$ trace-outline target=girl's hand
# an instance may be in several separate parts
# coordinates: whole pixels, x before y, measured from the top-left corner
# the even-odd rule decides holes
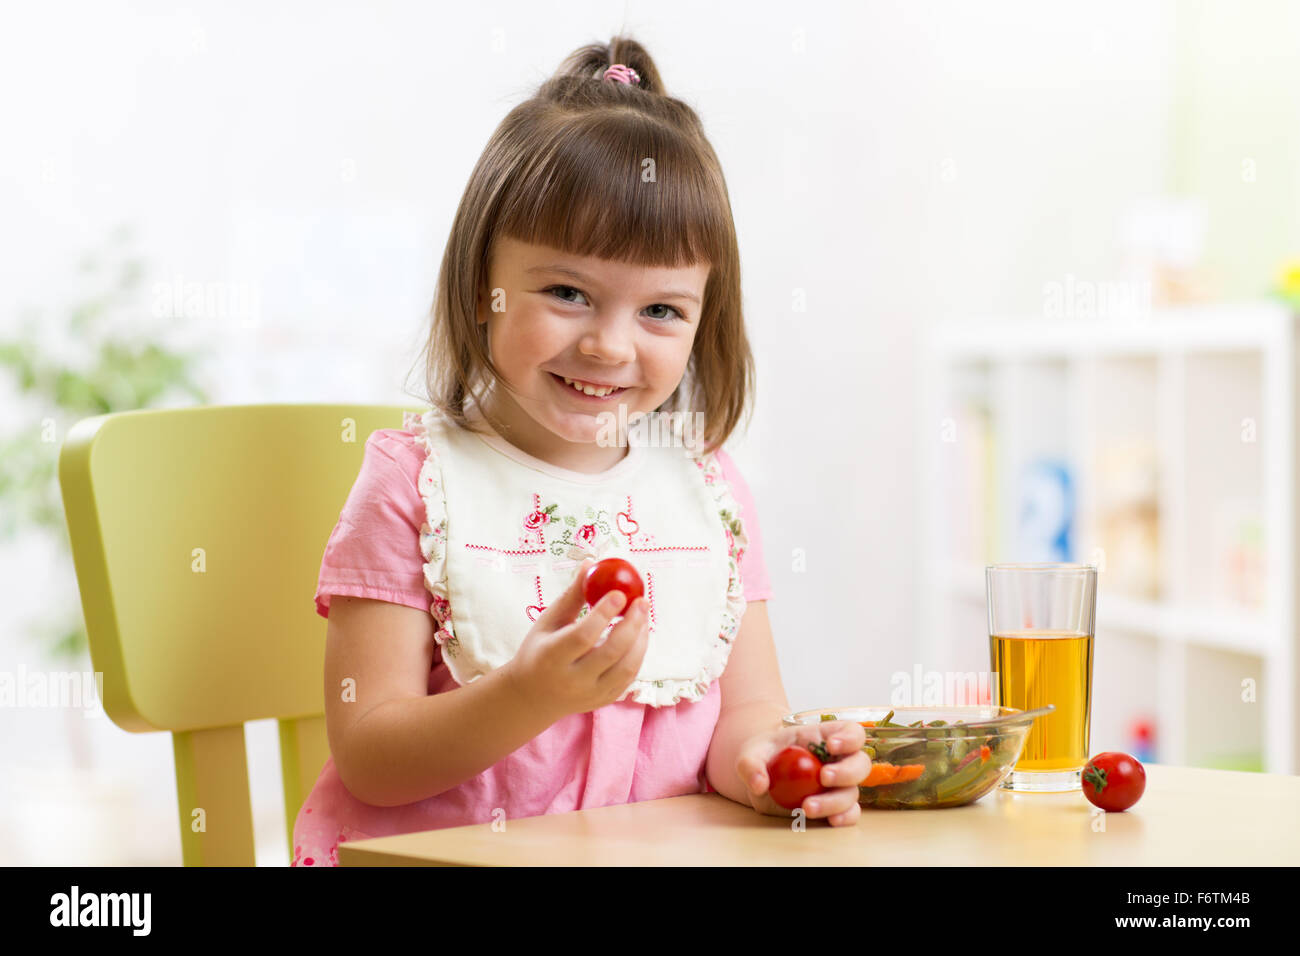
[[[754,809],[765,814],[788,817],[794,812],[778,805],[769,794],[770,781],[766,771],[767,763],[779,752],[789,746],[801,746],[821,740],[833,756],[848,755],[835,762],[826,764],[820,770],[820,781],[827,790],[805,799],[801,806],[809,819],[825,817],[832,826],[850,826],[856,824],[860,815],[858,785],[870,773],[871,761],[863,749],[866,730],[857,722],[840,720],[796,727],[783,727],[757,734],[742,745],[735,767]]]
[[[586,572],[595,560],[588,558],[581,563],[570,586],[537,618],[514,657],[505,667],[522,700],[530,707],[557,720],[570,714],[588,712],[615,702],[626,691],[640,669],[648,643],[648,604],[643,597],[624,608],[625,596],[620,590],[610,591],[579,620],[577,616],[585,604],[584,587]],[[601,644],[595,646],[612,619],[619,614],[624,615]]]

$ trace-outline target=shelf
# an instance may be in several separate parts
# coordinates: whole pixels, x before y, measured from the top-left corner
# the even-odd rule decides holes
[[[1263,612],[1248,608],[1184,605],[1104,594],[1105,573],[1099,575],[1096,620],[1098,630],[1114,629],[1152,635],[1197,646],[1262,656],[1273,652],[1268,640],[1269,624]],[[986,602],[984,567],[950,568],[943,577],[948,593],[965,600],[982,604]]]
[[[1300,764],[1300,661],[1297,620],[1300,460],[1295,438],[1298,402],[1297,312],[1276,301],[1159,308],[1131,318],[974,317],[936,324],[924,335],[917,418],[923,431],[939,426],[939,441],[918,444],[922,588],[918,610],[924,654],[937,660],[963,659],[985,622],[985,562],[1074,560],[1098,564],[1097,626],[1105,646],[1114,650],[1109,707],[1129,721],[1143,701],[1152,709],[1162,761],[1210,760],[1210,753],[1262,754],[1262,766],[1270,773],[1293,773]],[[1221,741],[1193,721],[1211,700],[1214,717],[1230,717]],[[1242,675],[1257,675],[1266,693],[1236,705]],[[1125,668],[1140,668],[1150,694],[1133,696]]]
[[[930,332],[930,345],[941,357],[951,360],[965,356],[981,359],[1017,357],[1047,357],[1070,358],[1103,354],[1156,354],[1191,351],[1231,351],[1265,349],[1289,333],[1290,312],[1280,304],[1259,302],[1228,306],[1222,305],[1192,306],[1153,310],[1149,317],[1090,321],[1041,319],[976,321],[943,324]]]

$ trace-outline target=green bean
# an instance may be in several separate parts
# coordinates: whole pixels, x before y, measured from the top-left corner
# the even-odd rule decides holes
[[[985,768],[984,762],[977,758],[973,760],[960,770],[939,783],[936,788],[936,795],[941,802],[948,800],[981,775]]]
[[[941,779],[950,773],[952,765],[946,756],[941,756],[929,762],[918,781],[926,786],[930,786],[937,780]]]
[[[875,740],[874,745],[882,757],[918,744],[924,747],[925,739],[919,737],[909,736],[907,737],[883,737]]]
[[[919,741],[910,741],[894,747],[887,752],[881,751],[884,759],[896,764],[909,763],[925,755],[927,742],[922,740]]]

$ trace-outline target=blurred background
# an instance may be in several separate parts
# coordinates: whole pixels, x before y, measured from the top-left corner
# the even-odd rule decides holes
[[[418,406],[408,389],[448,228],[471,168],[495,125],[576,47],[624,31],[649,47],[670,91],[698,109],[725,169],[740,240],[747,319],[760,373],[753,426],[728,444],[756,498],[774,596],[769,606],[788,695],[794,709],[888,702],[901,674],[988,669],[983,566],[995,561],[1080,560],[1100,565],[1091,752],[1118,748],[1161,763],[1296,772],[1294,312],[1300,289],[1300,8],[1283,0],[1216,2],[695,4],[491,2],[454,7],[372,0],[366,3],[51,3],[13,7],[0,41],[1,118],[10,146],[0,153],[0,581],[0,671],[91,671],[55,472],[60,444],[76,420],[106,411],[199,404],[360,401]],[[180,843],[170,735],[125,733],[100,715],[9,703],[0,708],[0,864],[179,864]],[[288,864],[274,723],[247,726],[259,865]]]

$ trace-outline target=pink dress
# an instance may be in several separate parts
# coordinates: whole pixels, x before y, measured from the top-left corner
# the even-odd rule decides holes
[[[424,800],[396,807],[378,807],[361,802],[346,790],[330,757],[295,820],[291,866],[337,865],[337,847],[340,842],[493,821],[502,812],[510,819],[708,791],[704,766],[722,701],[716,679],[702,699],[658,708],[626,699],[588,713],[567,715],[505,758],[462,784]],[[386,429],[374,432],[366,443],[361,470],[325,549],[315,597],[317,613],[326,618],[334,594],[381,600],[430,611],[419,538],[425,507],[416,485],[426,455],[410,430]],[[767,600],[772,593],[762,555],[759,526],[752,496],[730,457],[719,449],[716,456],[737,503],[749,543],[738,561],[746,602]],[[430,695],[457,688],[436,644],[427,688]]]

